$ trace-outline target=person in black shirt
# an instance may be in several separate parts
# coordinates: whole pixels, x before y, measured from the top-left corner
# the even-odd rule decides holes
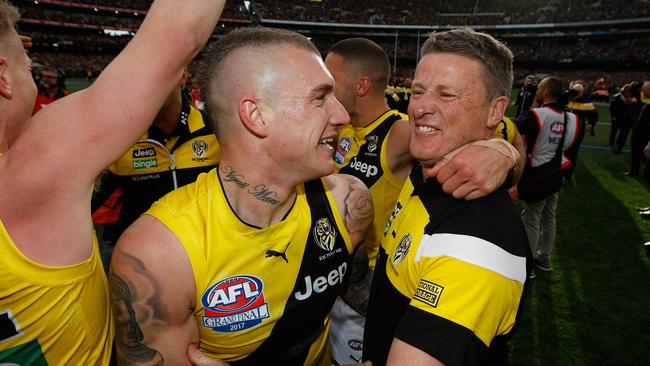
[[[527,111],[531,108],[537,88],[537,86],[534,82],[534,75],[527,75],[524,80],[524,83],[517,95],[517,98],[514,104],[516,108],[516,116],[521,116]]]

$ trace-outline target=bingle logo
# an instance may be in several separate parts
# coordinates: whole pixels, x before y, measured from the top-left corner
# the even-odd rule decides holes
[[[146,169],[156,167],[158,166],[157,161],[157,159],[153,158],[154,159],[138,160],[134,160],[133,163],[133,168],[136,169]]]
[[[156,156],[156,152],[154,148],[147,148],[145,149],[133,150],[132,157],[135,158],[140,158],[151,157]]]
[[[337,269],[333,269],[327,276],[328,277],[322,276],[318,277],[312,281],[311,276],[307,276],[304,278],[305,288],[302,292],[296,292],[294,295],[297,300],[305,300],[312,296],[313,293],[321,293],[327,290],[329,286],[334,286],[342,282],[347,269],[347,263],[343,262]]]

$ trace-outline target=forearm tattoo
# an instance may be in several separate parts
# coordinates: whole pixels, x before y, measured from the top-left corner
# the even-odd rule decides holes
[[[358,246],[353,255],[352,260],[350,274],[343,286],[341,295],[344,301],[353,309],[361,315],[366,316],[371,285],[372,281],[373,271],[369,269],[368,262],[368,258],[366,250],[363,246]]]
[[[220,167],[221,177],[224,182],[231,182],[241,189],[245,190],[259,200],[272,205],[277,205],[279,201],[277,192],[271,190],[263,184],[254,185],[254,186],[245,181],[243,176],[239,174],[230,166]]]
[[[153,293],[145,297],[146,290],[135,288],[125,279],[115,272],[111,272],[109,279],[110,298],[116,325],[116,337],[115,341],[117,358],[119,365],[150,365],[159,366],[164,364],[164,359],[158,351],[148,347],[142,343],[145,338],[139,323],[153,322],[164,319],[165,315],[161,305],[159,287],[155,279],[149,274],[141,261],[125,252],[119,252],[120,260],[130,263],[135,272],[146,278],[149,282]],[[144,319],[137,319],[134,304],[138,311],[138,315]]]

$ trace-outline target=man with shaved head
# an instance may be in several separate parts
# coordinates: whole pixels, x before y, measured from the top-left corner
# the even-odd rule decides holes
[[[325,67],[318,51],[307,38],[291,31],[261,28],[245,28],[227,34],[209,48],[201,78],[201,88],[210,122],[221,144],[221,160],[217,168],[199,176],[197,182],[170,193],[155,204],[125,232],[117,244],[110,275],[111,293],[121,308],[128,307],[134,312],[121,311],[116,342],[132,349],[137,345],[174,365],[188,364],[187,347],[197,342],[204,355],[236,365],[262,364],[331,365],[328,345],[329,312],[344,281],[351,273],[350,256],[365,236],[372,221],[373,206],[367,188],[356,178],[344,174],[330,175],[334,170],[332,156],[340,127],[349,121],[349,116],[334,95],[334,80]],[[136,340],[129,334],[142,334]]]

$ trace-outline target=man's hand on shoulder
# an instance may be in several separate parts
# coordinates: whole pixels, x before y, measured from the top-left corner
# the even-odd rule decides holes
[[[503,184],[511,170],[515,165],[519,156],[515,149],[504,151],[502,144],[507,142],[500,142],[492,140],[487,141],[481,140],[480,143],[471,143],[453,151],[439,161],[431,168],[424,171],[425,177],[435,177],[442,186],[443,190],[458,199],[470,200],[485,196],[493,192]]]

